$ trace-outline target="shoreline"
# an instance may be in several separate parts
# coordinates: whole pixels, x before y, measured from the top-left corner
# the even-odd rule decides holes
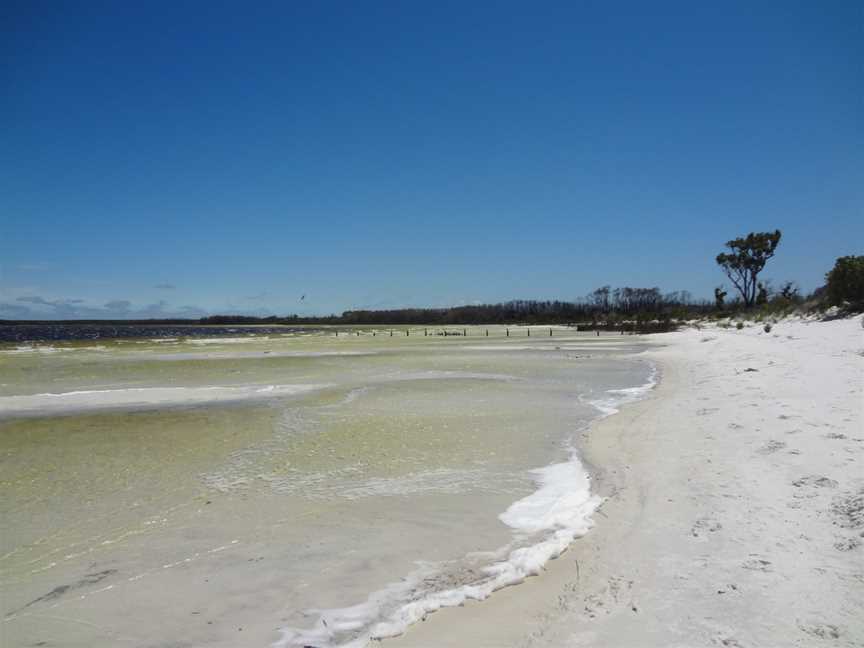
[[[653,407],[664,391],[675,391],[669,381],[669,368],[664,361],[651,358],[657,373],[654,386],[641,399],[621,404],[617,413],[601,415],[577,434],[575,442],[577,458],[590,476],[592,494],[603,498],[594,514],[592,528],[583,536],[577,539],[559,556],[549,561],[540,575],[527,578],[521,583],[498,590],[489,598],[481,601],[469,600],[463,606],[442,608],[422,621],[411,626],[400,636],[383,640],[383,645],[395,648],[459,648],[470,645],[479,648],[544,645],[536,642],[546,634],[544,627],[554,625],[556,618],[569,611],[570,607],[562,598],[586,586],[589,578],[599,583],[599,570],[585,568],[599,547],[599,542],[592,542],[609,522],[611,516],[605,512],[626,486],[620,480],[626,465],[616,451],[628,427],[642,415],[642,410]]]
[[[827,645],[860,646],[864,641],[864,573],[861,537],[864,532],[864,433],[860,433],[862,418],[861,318],[833,322],[782,322],[770,335],[752,327],[743,331],[707,329],[664,334],[645,355],[660,366],[660,382],[646,397],[591,425],[581,437],[577,453],[592,477],[592,491],[605,498],[590,530],[538,576],[500,591],[490,599],[440,611],[386,644],[394,647],[677,646]]]
[[[605,398],[584,400],[581,394],[578,401],[596,411],[595,416],[576,429],[565,445],[568,458],[530,469],[535,490],[510,503],[497,517],[512,535],[511,542],[495,549],[478,551],[476,556],[485,555],[489,562],[474,569],[473,579],[438,591],[433,589],[416,598],[407,598],[368,626],[368,633],[346,642],[334,639],[333,634],[343,627],[352,629],[359,626],[366,611],[376,608],[394,592],[421,589],[424,581],[438,573],[435,569],[427,573],[419,569],[370,593],[365,601],[346,607],[315,610],[320,616],[312,628],[281,627],[282,638],[270,644],[275,648],[286,646],[342,646],[356,648],[402,637],[416,625],[438,612],[484,601],[533,578],[551,562],[563,555],[574,542],[589,532],[592,525],[591,517],[603,503],[603,499],[591,486],[592,476],[578,448],[578,439],[594,424],[617,414],[620,408],[641,400],[657,386],[658,364],[642,360],[640,364],[648,365],[648,379],[635,386],[603,391]],[[519,534],[539,533],[545,534],[531,542],[518,542]]]

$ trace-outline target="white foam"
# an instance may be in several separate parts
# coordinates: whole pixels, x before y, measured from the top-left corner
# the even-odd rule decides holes
[[[403,580],[374,593],[363,603],[351,607],[316,611],[320,617],[311,629],[283,628],[281,639],[273,645],[278,648],[293,648],[312,645],[322,648],[361,648],[373,640],[397,636],[412,624],[441,608],[461,605],[468,600],[483,600],[501,588],[520,583],[529,577],[539,574],[545,564],[565,551],[574,539],[585,534],[591,527],[591,516],[602,500],[590,492],[590,478],[574,453],[570,461],[535,470],[531,473],[539,486],[538,490],[510,506],[499,518],[514,530],[514,541],[507,547],[484,555],[491,559],[478,570],[469,570],[462,574],[463,585],[446,587],[461,578],[459,573],[440,565],[423,567]],[[440,589],[435,589],[436,582],[441,583]]]
[[[622,405],[640,400],[648,392],[656,386],[657,382],[657,366],[651,365],[650,373],[647,381],[642,385],[631,388],[607,390],[605,398],[595,399],[587,402],[600,411],[604,418],[610,416],[619,412]]]
[[[17,346],[13,349],[3,349],[0,353],[9,354],[27,354],[31,353],[50,354],[62,352],[81,351],[105,351],[107,347],[100,345],[77,346],[65,347],[56,347],[51,345],[41,344],[35,345],[21,345]]]
[[[260,385],[193,387],[154,387],[102,390],[86,390],[57,393],[48,393],[0,397],[0,415],[21,414],[48,414],[66,411],[112,408],[127,408],[175,405],[282,397],[320,389],[329,386],[316,384],[284,384],[280,385]]]
[[[45,353],[54,353],[62,351],[62,349],[48,345],[21,345],[11,349],[3,349],[1,353],[8,354]]]

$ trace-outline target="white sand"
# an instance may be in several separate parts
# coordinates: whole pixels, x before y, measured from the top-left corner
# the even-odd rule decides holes
[[[499,592],[487,601],[435,613],[388,646],[681,646],[864,646],[864,378],[864,332],[861,317],[833,322],[783,322],[768,333],[754,325],[741,331],[711,328],[651,337],[659,347],[645,354],[659,364],[664,378],[650,397],[593,426],[583,440],[581,456],[593,469],[596,490],[608,498],[595,519],[596,527],[538,577]]]

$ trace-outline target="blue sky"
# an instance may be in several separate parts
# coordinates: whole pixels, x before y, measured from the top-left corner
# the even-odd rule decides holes
[[[784,230],[781,247],[765,273],[776,282],[795,279],[806,291],[817,287],[837,256],[864,253],[862,10],[858,2],[667,2],[135,3],[19,3],[7,7],[0,66],[0,317],[138,316],[204,312],[325,313],[360,307],[434,306],[524,298],[574,299],[603,284],[659,287],[708,297],[724,279],[713,260],[726,240],[753,230]]]

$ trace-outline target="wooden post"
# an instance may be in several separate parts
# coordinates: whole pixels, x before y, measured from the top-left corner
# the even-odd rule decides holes
[[[488,329],[486,329],[485,334],[485,335],[487,338],[489,334]]]
[[[338,337],[338,330],[335,331],[335,336]]]
[[[467,337],[467,329],[463,329],[463,336]]]
[[[360,336],[360,332],[358,330],[356,333],[356,336]]]
[[[410,330],[406,330],[406,337],[409,336],[410,336]]]
[[[424,336],[428,336],[428,329],[424,328]]]
[[[390,331],[390,337],[394,336],[393,335],[393,331],[391,329]]]
[[[527,331],[527,336],[530,337],[530,328],[528,328]]]
[[[600,335],[599,329],[598,329],[594,332],[596,332],[596,336],[599,337]]]
[[[507,328],[506,331],[506,337],[509,337],[509,328]]]

